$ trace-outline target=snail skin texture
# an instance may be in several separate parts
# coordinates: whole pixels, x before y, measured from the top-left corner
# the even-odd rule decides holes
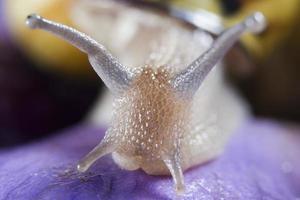
[[[186,67],[176,70],[169,66],[156,65],[155,60],[142,67],[136,68],[130,68],[123,65],[106,50],[103,46],[87,35],[67,26],[50,21],[34,14],[28,16],[26,23],[31,29],[42,29],[50,32],[62,38],[88,54],[89,61],[94,69],[114,96],[114,112],[112,122],[102,141],[85,157],[78,163],[78,171],[85,172],[97,160],[107,154],[111,153],[115,162],[122,168],[129,170],[143,169],[146,173],[154,175],[171,174],[173,178],[177,193],[184,192],[184,184],[183,171],[193,166],[204,162],[214,157],[220,153],[230,134],[233,122],[239,117],[239,101],[230,92],[222,81],[222,69],[213,67],[222,59],[224,55],[246,30],[253,33],[261,32],[265,26],[264,16],[260,13],[255,13],[240,23],[226,30],[208,46],[206,51],[202,52]],[[192,38],[190,33],[186,33],[188,38]],[[197,54],[196,44],[193,52]],[[190,39],[197,44],[196,39]],[[183,48],[183,52],[190,46]]]

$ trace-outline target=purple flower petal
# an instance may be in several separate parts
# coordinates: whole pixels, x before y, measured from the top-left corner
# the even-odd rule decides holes
[[[0,199],[12,200],[21,199],[51,199],[61,200],[76,199],[80,200],[109,199],[176,199],[171,177],[150,176],[141,171],[125,171],[118,168],[113,162],[110,156],[105,157],[97,162],[87,174],[78,174],[74,168],[77,161],[103,138],[104,129],[85,126],[79,126],[65,131],[58,137],[46,139],[45,141],[13,149],[0,152]],[[246,124],[241,127],[233,137],[224,154],[215,160],[185,172],[186,192],[181,199],[295,199],[300,197],[300,133],[300,128],[292,128],[268,121],[249,120]]]

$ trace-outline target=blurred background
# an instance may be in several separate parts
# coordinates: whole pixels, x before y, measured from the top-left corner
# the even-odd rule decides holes
[[[24,23],[26,16],[30,13],[37,13],[51,19],[77,28],[81,30],[87,27],[91,32],[106,31],[110,34],[110,28],[100,30],[98,27],[88,27],[92,19],[89,15],[99,12],[98,6],[89,7],[84,5],[90,2],[101,4],[101,0],[30,0],[26,1],[18,0],[0,0],[0,148],[24,143],[56,133],[60,130],[85,121],[97,102],[104,94],[103,84],[88,64],[87,57],[74,48],[62,41],[46,33],[28,30]],[[227,75],[243,96],[248,101],[255,116],[272,118],[278,120],[300,122],[300,51],[300,0],[188,0],[184,1],[168,0],[152,0],[144,1],[132,0],[129,2],[148,3],[161,3],[169,5],[173,5],[190,10],[204,9],[220,15],[227,26],[232,25],[253,11],[260,11],[265,14],[269,22],[269,27],[264,33],[258,36],[248,36],[243,38],[238,48],[232,51],[225,59]],[[110,38],[104,38],[104,44]]]

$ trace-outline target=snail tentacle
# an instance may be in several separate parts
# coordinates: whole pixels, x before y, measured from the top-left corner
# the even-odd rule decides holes
[[[112,54],[107,51],[104,46],[103,46],[89,36],[75,29],[62,24],[51,21],[44,18],[36,14],[32,14],[27,17],[26,23],[30,28],[35,29],[41,29],[49,32],[54,34],[59,37],[65,40],[85,53],[87,53],[90,61],[94,69],[107,86],[111,91],[116,92],[124,88],[130,84],[132,78],[132,74],[129,69],[118,62],[117,59],[112,56]]]
[[[179,157],[176,154],[175,156],[168,158],[163,159],[163,160],[165,164],[169,170],[172,176],[175,187],[177,194],[181,194],[183,193],[185,189],[184,178],[181,166]]]
[[[174,88],[181,93],[184,93],[184,95],[193,96],[198,89],[205,78],[211,70],[224,56],[227,52],[240,37],[244,33],[248,31],[254,33],[258,33],[264,30],[266,26],[266,21],[262,13],[256,12],[250,16],[240,23],[230,28],[225,31],[217,38],[209,49],[188,66],[188,67],[178,74],[172,79],[172,83]]]
[[[87,171],[98,159],[108,154],[113,152],[115,150],[115,146],[111,144],[104,140],[105,141],[100,142],[100,144],[98,145],[81,160],[79,162],[77,166],[78,171],[83,172]]]

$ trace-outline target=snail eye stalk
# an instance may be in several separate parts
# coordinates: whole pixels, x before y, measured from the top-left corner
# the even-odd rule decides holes
[[[214,42],[210,48],[193,62],[185,69],[173,78],[172,83],[174,88],[181,94],[189,96],[193,96],[198,89],[205,78],[211,70],[224,56],[233,45],[241,36],[243,33],[247,32],[258,33],[264,30],[266,26],[266,20],[262,13],[256,12],[250,16],[240,23],[224,31]]]
[[[126,87],[130,84],[132,78],[132,74],[129,69],[118,62],[105,48],[105,47],[100,44],[89,36],[75,29],[62,24],[57,23],[46,19],[40,16],[35,14],[30,14],[27,18],[26,22],[27,26],[33,29],[41,29],[49,32],[63,39],[87,54],[89,58],[91,64],[96,72],[103,81],[112,92],[118,92]]]

